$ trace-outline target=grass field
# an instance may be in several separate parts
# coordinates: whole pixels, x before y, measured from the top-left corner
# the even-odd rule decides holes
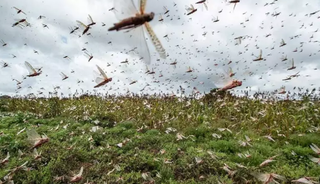
[[[106,98],[90,96],[79,99],[60,99],[56,98],[46,99],[4,99],[0,101],[1,118],[0,123],[0,163],[10,153],[8,162],[0,164],[0,178],[3,182],[10,179],[17,183],[67,183],[83,168],[82,179],[77,183],[222,183],[270,183],[274,180],[280,183],[288,183],[303,177],[314,177],[313,180],[319,182],[320,174],[320,163],[315,163],[311,159],[316,160],[320,155],[311,149],[311,145],[320,147],[320,102],[306,99],[299,101],[267,101],[233,97],[227,95],[223,97],[213,97],[205,99],[190,99],[147,97],[120,97]],[[35,159],[33,146],[28,139],[27,132],[33,129],[41,135],[46,134],[50,140],[37,148],[37,152],[42,155]],[[261,164],[269,158],[271,163]],[[26,162],[25,166],[16,168]]]

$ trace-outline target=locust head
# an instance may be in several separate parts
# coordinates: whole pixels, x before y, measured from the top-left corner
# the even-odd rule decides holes
[[[154,14],[155,16],[154,12],[150,12],[152,13],[148,14],[146,18],[147,22],[149,22],[153,20],[154,18]]]

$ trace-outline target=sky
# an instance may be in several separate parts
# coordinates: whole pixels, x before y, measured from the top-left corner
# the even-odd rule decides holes
[[[312,13],[320,10],[320,3],[316,0],[301,1],[293,0],[276,0],[242,1],[235,6],[223,0],[206,0],[208,11],[203,4],[196,4],[197,0],[148,0],[146,6],[145,13],[155,12],[155,18],[149,23],[166,52],[166,59],[161,59],[144,27],[136,28],[128,32],[122,31],[107,31],[113,24],[119,22],[119,17],[136,16],[127,10],[131,4],[130,0],[100,0],[49,0],[45,1],[35,0],[5,0],[0,2],[1,31],[0,38],[0,95],[24,95],[32,93],[46,95],[54,90],[65,96],[79,92],[118,94],[125,94],[129,91],[135,93],[176,93],[180,86],[184,88],[187,93],[192,93],[194,87],[202,93],[207,93],[213,88],[222,87],[232,80],[242,80],[242,85],[232,90],[238,93],[244,90],[259,91],[273,91],[285,86],[286,90],[290,90],[296,87],[311,88],[319,88],[320,50],[318,39],[320,22],[320,13]],[[100,88],[94,88],[98,70],[96,64],[113,80]],[[86,34],[82,35],[83,27],[71,34],[70,29],[78,26],[77,20],[89,25],[88,14],[96,22]],[[29,62],[34,68],[42,68],[42,74],[35,77],[26,77],[29,73],[25,65],[25,61]],[[19,19],[26,19],[31,26],[21,28],[11,26]],[[148,66],[141,59],[141,53],[146,53],[148,47],[150,51],[151,62]],[[194,14],[187,15],[186,7],[192,5],[198,10]],[[88,58],[83,50],[85,48],[94,58],[88,62]],[[282,80],[299,72],[299,76],[286,81]],[[261,51],[263,60],[259,61],[254,61]],[[231,79],[228,74],[230,67],[235,74]],[[61,72],[67,75],[68,79],[62,81]],[[292,59],[296,68],[292,70],[286,70],[292,66]],[[147,69],[153,70],[155,74],[146,74]],[[20,9],[27,14],[19,13],[13,7]],[[282,39],[287,45],[280,47]],[[236,38],[242,36],[241,44]],[[170,65],[173,61],[177,62],[176,66]],[[193,72],[187,73],[189,66]],[[14,79],[21,81],[20,86]],[[164,21],[158,21],[161,15]],[[120,63],[127,59],[129,63]],[[169,11],[166,15],[164,6]],[[9,67],[3,67],[6,62]],[[138,1],[134,1],[137,8]],[[38,19],[40,15],[46,17]],[[281,61],[284,56],[287,60]],[[137,80],[135,84],[129,84]]]

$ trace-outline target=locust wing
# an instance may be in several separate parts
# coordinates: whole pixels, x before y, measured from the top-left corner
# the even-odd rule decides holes
[[[16,8],[18,7],[12,7],[15,9],[18,11],[19,11],[24,14],[26,15],[26,13],[20,9]]]
[[[231,67],[229,67],[229,75],[233,74],[233,71]]]
[[[262,50],[260,50],[260,53],[259,58],[262,58]]]
[[[143,14],[144,14],[147,0],[140,0],[140,7],[139,5],[140,9],[140,13]]]
[[[160,41],[157,37],[153,30],[148,22],[147,22],[143,25],[145,25],[147,32],[148,32],[152,42],[156,49],[162,59],[165,59],[166,57],[166,52],[162,45]]]
[[[186,5],[185,8],[188,12],[190,12],[194,10],[195,9],[193,5],[192,4],[189,6]]]
[[[86,27],[88,26],[86,25],[82,22],[78,20],[75,22],[77,22],[79,27],[87,28]]]
[[[95,82],[98,84],[102,83],[104,80],[104,78],[100,76],[102,76],[102,75],[99,70],[99,73],[95,71],[94,72]]]
[[[136,28],[135,32],[139,34],[138,38],[139,38],[138,44],[139,42],[139,44],[137,48],[138,48],[138,53],[145,63],[145,64],[149,65],[151,63],[151,59],[150,52],[149,48],[147,44],[145,34],[142,26],[141,26],[137,28]]]
[[[33,151],[34,156],[38,156],[39,154],[36,148],[34,148]]]
[[[292,67],[294,67],[294,59],[292,59]]]
[[[237,3],[234,3],[233,11],[234,11]]]
[[[77,176],[82,176],[83,172],[83,167],[81,167],[80,171]]]
[[[149,48],[147,44],[143,26],[138,26],[140,27],[137,27],[128,31],[127,33],[130,33],[131,36],[130,37],[131,41],[130,42],[135,49],[132,50],[134,54],[131,55],[138,55],[143,60],[145,64],[149,65],[151,63],[150,54]]]
[[[208,7],[206,3],[204,3],[204,5],[206,9],[207,11],[208,9]]]
[[[128,18],[134,16],[138,13],[139,13],[137,9],[134,4],[133,0],[114,0],[114,6],[117,11],[114,11],[114,13],[117,19],[120,21],[126,18]]]
[[[269,176],[267,174],[257,173],[252,174],[260,181],[268,181]]]
[[[62,71],[60,74],[62,78],[63,79],[67,77],[67,75],[65,75]]]
[[[99,77],[98,76],[95,80],[96,83],[99,84],[103,82],[105,80],[103,78]]]
[[[26,133],[27,133],[28,139],[29,142],[33,143],[39,140],[40,138],[41,140],[41,136],[34,130],[36,129],[28,129]]]
[[[218,79],[215,79],[215,81],[218,85],[219,86],[223,86],[221,87],[231,84],[234,79],[235,78],[231,77],[230,76],[231,71],[233,74],[233,71],[231,67],[229,67],[229,71],[226,71],[224,68],[223,71],[220,73],[218,74],[220,74]]]
[[[106,79],[107,79],[107,76],[103,70],[97,65],[96,65],[101,75]]]
[[[91,16],[89,15],[88,14],[89,21],[90,23],[94,23],[94,22]]]
[[[36,71],[31,65],[31,64],[26,61],[25,60],[25,65],[27,68],[30,74],[36,73]]]

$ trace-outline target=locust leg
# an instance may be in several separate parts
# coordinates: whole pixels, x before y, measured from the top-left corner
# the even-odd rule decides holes
[[[234,11],[237,3],[235,3],[233,8],[233,12]]]

